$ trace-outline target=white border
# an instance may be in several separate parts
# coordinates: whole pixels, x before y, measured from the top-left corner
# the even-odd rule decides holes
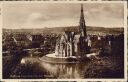
[[[0,38],[0,42],[1,40],[0,45],[1,45],[0,48],[0,53],[1,51],[0,58],[0,62],[1,60],[0,65],[0,70],[1,68],[0,73],[0,78],[2,78],[2,25],[3,27],[2,22],[2,2],[0,2],[0,35],[1,33]]]
[[[127,75],[128,70],[127,67],[128,64],[126,63],[128,62],[127,59],[128,58],[127,55],[128,55],[127,50],[128,49],[127,46],[127,37],[128,33],[127,35],[128,29],[127,31],[128,26],[127,25],[128,23],[127,16],[128,18],[127,14],[128,16],[127,9],[128,11],[127,6],[127,2],[124,2],[124,41],[125,39],[124,44],[124,70],[126,81],[128,76]]]
[[[124,61],[125,65],[124,68],[124,72],[125,74],[124,79],[2,79],[2,74],[0,74],[0,77],[2,81],[14,82],[15,81],[116,81],[114,82],[119,81],[127,81],[127,1],[76,1],[78,0],[70,1],[55,1],[49,0],[51,1],[6,1],[0,2],[4,4],[5,3],[21,3],[26,4],[30,3],[28,4],[35,3],[123,3],[124,5],[124,41],[125,39],[124,46]],[[0,48],[1,53],[0,57],[1,61],[2,61],[2,46]],[[0,38],[1,42],[0,45],[2,45],[2,36]],[[0,66],[1,71],[0,73],[2,73],[2,68],[1,70],[2,66]],[[0,30],[0,33],[2,33],[2,30]],[[0,24],[2,25],[2,21],[0,21],[1,22]],[[2,65],[2,62],[1,63],[0,61],[0,65]],[[2,8],[1,3],[0,6]],[[0,10],[2,11],[2,9]],[[2,18],[1,16],[0,18]],[[1,15],[2,17],[2,14]]]

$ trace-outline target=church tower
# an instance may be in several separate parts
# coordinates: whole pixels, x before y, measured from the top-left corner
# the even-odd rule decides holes
[[[86,31],[86,27],[85,22],[83,9],[83,5],[81,3],[81,11],[79,25],[80,23],[79,31],[82,37],[86,37],[87,35]]]
[[[80,40],[79,44],[80,46],[80,52],[81,56],[82,56],[90,52],[90,49],[88,45],[87,35],[85,22],[83,9],[83,5],[81,3],[81,10],[80,17],[79,26]]]

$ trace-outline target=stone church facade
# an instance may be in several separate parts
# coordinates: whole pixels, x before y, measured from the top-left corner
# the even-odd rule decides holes
[[[56,43],[56,47],[55,52],[56,56],[61,57],[66,57],[77,56],[81,56],[86,54],[90,52],[91,43],[89,43],[90,41],[87,35],[85,22],[83,10],[83,5],[81,5],[81,12],[80,17],[79,28],[78,26],[79,30],[78,33],[70,31],[65,31],[64,33],[59,39]]]

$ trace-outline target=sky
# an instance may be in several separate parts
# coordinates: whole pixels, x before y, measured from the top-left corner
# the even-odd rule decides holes
[[[62,27],[73,26],[77,26],[79,25],[80,13],[81,4],[79,3],[4,3],[2,9],[3,7],[3,28],[14,29],[20,29],[39,28],[50,27],[48,28],[57,27]],[[123,4],[121,3],[85,3],[83,4],[84,10],[84,14],[87,27],[88,26],[92,26],[107,27],[123,27],[123,14],[124,16]]]

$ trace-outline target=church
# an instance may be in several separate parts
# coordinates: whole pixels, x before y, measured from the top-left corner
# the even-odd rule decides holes
[[[73,57],[71,56],[79,57],[83,56],[89,53],[90,51],[91,46],[91,42],[88,36],[87,35],[85,20],[84,18],[83,5],[81,5],[81,9],[80,18],[78,29],[79,28],[78,32],[69,31],[65,31],[63,34],[56,43],[55,54],[57,57]]]

